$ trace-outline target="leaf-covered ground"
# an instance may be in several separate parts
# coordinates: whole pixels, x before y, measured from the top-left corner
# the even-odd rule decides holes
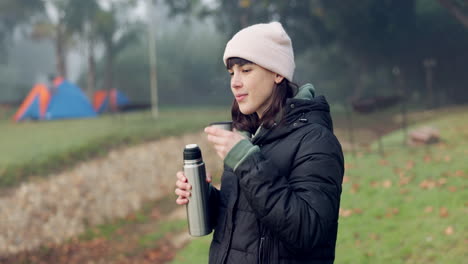
[[[374,144],[365,150],[357,149],[355,157],[350,152],[346,152],[346,171],[343,186],[336,263],[463,263],[468,242],[467,235],[468,226],[465,220],[468,209],[468,195],[466,191],[468,174],[468,127],[466,111],[457,111],[457,113],[425,123],[440,129],[442,141],[433,145],[420,147],[402,147],[402,135],[399,131],[384,138],[385,156],[379,155]],[[193,239],[182,249],[178,248],[188,240],[182,238],[178,246],[173,243],[186,233],[185,211],[175,217],[169,215],[175,210],[173,195],[164,200],[149,204],[143,210],[108,224],[92,228],[79,237],[59,245],[49,245],[31,252],[26,252],[5,258],[0,258],[0,263],[185,263],[206,263],[210,237]],[[341,130],[342,140],[347,134]]]
[[[146,204],[145,208],[122,219],[106,224],[91,228],[80,236],[61,244],[50,244],[36,250],[24,252],[6,257],[0,257],[0,263],[10,264],[33,263],[40,264],[61,263],[65,264],[98,263],[117,263],[124,264],[137,263],[141,264],[152,263],[165,263],[173,259],[178,248],[182,246],[187,242],[185,214],[184,208],[177,209],[172,196],[162,200]]]
[[[393,134],[383,140],[383,144],[387,147],[384,156],[360,152],[354,157],[349,154],[347,158],[340,215],[339,237],[337,247],[337,263],[463,263],[467,245],[467,235],[468,225],[466,219],[468,208],[468,195],[466,191],[468,174],[468,122],[468,114],[460,113],[424,124],[439,129],[442,140],[437,144],[415,147],[401,147],[402,133]]]

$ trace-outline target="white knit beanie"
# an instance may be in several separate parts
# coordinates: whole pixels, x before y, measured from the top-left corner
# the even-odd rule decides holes
[[[245,28],[236,33],[227,44],[225,50],[223,58],[224,64],[227,65],[227,58],[237,57],[248,60],[264,68],[281,75],[292,82],[295,67],[294,56],[291,39],[279,22],[272,22],[267,24],[256,24]]]

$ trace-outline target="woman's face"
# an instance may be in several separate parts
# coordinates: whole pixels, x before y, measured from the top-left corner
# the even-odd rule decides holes
[[[236,63],[232,68],[228,70],[231,76],[231,89],[239,106],[240,110],[245,116],[256,112],[261,119],[263,113],[268,107],[270,105],[273,91],[276,83],[282,82],[283,77],[255,64],[249,64],[251,63],[240,66]]]

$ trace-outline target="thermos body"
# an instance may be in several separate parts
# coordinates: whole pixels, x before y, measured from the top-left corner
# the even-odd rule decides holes
[[[187,179],[192,188],[190,197],[188,197],[189,202],[186,206],[189,231],[190,235],[195,236],[203,236],[211,233],[212,229],[210,221],[209,201],[210,184],[206,182],[206,174],[205,165],[202,159],[199,147],[195,144],[190,144],[185,147],[184,152],[184,172]]]

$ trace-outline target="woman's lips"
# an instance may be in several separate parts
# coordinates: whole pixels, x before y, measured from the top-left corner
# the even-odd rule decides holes
[[[235,96],[235,97],[238,102],[244,100],[247,96],[247,94],[239,94]]]

